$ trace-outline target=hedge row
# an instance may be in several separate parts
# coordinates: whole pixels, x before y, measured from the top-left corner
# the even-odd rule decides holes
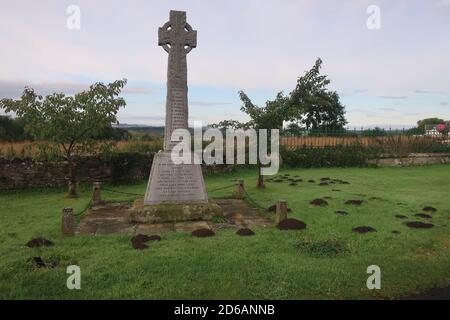
[[[330,167],[362,167],[367,166],[367,160],[370,158],[376,157],[380,151],[373,148],[369,148],[361,146],[333,146],[335,147],[311,148],[301,148],[293,150],[289,150],[285,148],[281,148],[280,152],[284,166],[293,167],[313,168]]]

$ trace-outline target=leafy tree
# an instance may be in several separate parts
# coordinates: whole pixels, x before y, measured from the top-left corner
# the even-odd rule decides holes
[[[387,134],[386,130],[378,127],[374,127],[376,128],[365,130],[363,130],[361,134],[363,135],[361,136],[373,137],[377,137],[386,136]]]
[[[322,60],[318,58],[311,70],[307,71],[304,76],[300,77],[295,88],[290,94],[288,105],[289,105],[291,121],[295,122],[299,125],[304,125],[306,129],[319,130],[342,130],[347,123],[345,116],[345,106],[341,104],[339,96],[337,92],[331,91],[327,88],[331,81],[329,80],[327,75],[323,75],[319,72],[322,66]]]
[[[93,137],[93,139],[100,140],[107,140],[118,141],[129,140],[131,139],[131,135],[128,130],[121,128],[115,128],[111,126],[109,126],[104,128],[100,134]]]
[[[428,118],[421,120],[420,119],[417,123],[418,128],[422,131],[425,132],[425,127],[428,125],[437,125],[445,123],[446,122],[442,119],[434,117],[435,118]]]
[[[282,130],[284,121],[288,118],[288,110],[286,107],[287,97],[282,92],[278,93],[275,99],[271,101],[267,101],[264,107],[259,107],[252,103],[251,99],[242,91],[238,93],[243,104],[240,110],[244,112],[250,117],[250,121],[244,123],[234,120],[226,120],[211,126],[224,129],[230,128],[237,129],[247,129],[251,128],[256,130],[258,132],[259,129],[268,129],[268,138],[270,141],[270,129],[277,129]],[[258,178],[257,187],[260,188],[264,187],[264,181],[262,173],[262,167],[259,156],[257,161],[258,171]],[[257,135],[257,150],[259,150],[259,135]]]
[[[300,126],[298,123],[292,122],[287,125],[287,128],[284,129],[284,133],[289,135],[296,136],[302,136],[307,134],[308,133],[306,129],[305,128]]]
[[[216,124],[212,124],[211,127],[214,128],[218,128],[222,130],[231,129],[247,129],[249,128],[248,123],[242,123],[236,120],[224,120]]]
[[[0,141],[17,141],[30,140],[31,136],[26,134],[24,129],[25,125],[24,121],[20,120],[21,119],[12,118],[8,116],[0,116]]]
[[[35,93],[32,88],[26,87],[20,100],[6,99],[0,100],[0,107],[7,112],[14,112],[19,119],[23,119],[26,123],[25,130],[36,139],[44,139],[59,146],[68,163],[69,185],[69,197],[76,197],[76,160],[78,155],[93,153],[103,146],[105,142],[93,141],[96,137],[104,133],[105,128],[109,128],[111,124],[117,122],[116,115],[120,107],[126,106],[125,100],[118,96],[127,81],[123,79],[109,84],[97,83],[91,85],[89,90],[70,96],[66,96],[62,93],[56,93],[43,97]]]
[[[406,132],[407,135],[423,135],[425,133],[424,129],[422,129],[418,127],[415,127],[408,129]]]
[[[270,129],[277,129],[282,130],[284,121],[288,119],[289,110],[285,107],[288,99],[282,92],[278,93],[275,99],[271,101],[267,101],[264,107],[259,107],[252,103],[251,99],[242,91],[238,92],[243,105],[240,110],[244,112],[252,119],[245,126],[255,129],[258,133],[259,128],[268,130],[268,138],[270,142]],[[257,164],[258,168],[258,175],[257,188],[264,188],[264,177],[262,174],[262,167],[258,156]],[[259,150],[259,135],[257,135],[257,150]]]

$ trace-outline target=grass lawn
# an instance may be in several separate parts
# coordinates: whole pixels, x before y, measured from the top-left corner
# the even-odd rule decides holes
[[[245,170],[223,175],[206,176],[207,189],[212,190],[232,184],[235,179],[244,179],[248,191],[254,201],[266,208],[278,199],[286,199],[293,210],[289,216],[307,222],[307,229],[302,231],[280,231],[276,228],[256,229],[254,237],[239,237],[231,230],[218,231],[215,237],[202,239],[193,237],[188,233],[164,233],[159,243],[150,243],[148,250],[138,251],[131,248],[129,236],[118,235],[104,236],[80,236],[65,238],[60,237],[60,212],[62,207],[71,206],[80,212],[89,200],[90,192],[86,187],[78,200],[68,200],[63,189],[36,190],[0,193],[0,299],[259,299],[295,299],[396,298],[435,287],[448,286],[450,281],[450,195],[450,165],[404,168],[299,169],[285,170],[280,174],[298,175],[305,181],[291,187],[286,183],[268,183],[264,190],[255,190],[256,178],[254,171]],[[66,265],[76,264],[81,267],[81,290],[67,290],[66,285]],[[378,265],[381,269],[382,289],[370,291],[366,288],[367,268],[371,265]],[[395,214],[409,215],[409,220],[431,222],[436,226],[430,230],[410,229]],[[37,236],[42,236],[55,242],[55,247],[32,249],[24,247],[24,243]],[[35,256],[59,262],[55,269],[35,269],[27,260]],[[319,186],[306,181],[310,179],[318,181],[322,176],[350,181],[348,185]],[[110,187],[124,192],[145,193],[146,182],[136,184]],[[438,209],[430,221],[412,216],[426,206],[432,206]],[[316,207],[309,204],[312,199],[331,196],[327,207]],[[377,233],[357,234],[351,229],[358,226],[370,226],[376,229]],[[231,188],[210,192],[210,197],[230,196]],[[343,204],[348,199],[360,199],[365,201],[360,207]],[[110,200],[124,199],[121,195],[104,192],[104,197]],[[346,210],[347,216],[336,215],[335,210]],[[401,234],[392,234],[395,229]]]

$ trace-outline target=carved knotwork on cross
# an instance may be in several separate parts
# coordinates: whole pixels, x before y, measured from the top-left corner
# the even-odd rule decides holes
[[[185,54],[189,53],[192,49],[196,47],[197,43],[197,31],[193,30],[191,26],[186,22],[186,12],[178,11],[170,11],[170,17],[169,21],[164,24],[163,27],[160,27],[158,32],[159,40],[159,46],[162,46],[164,50],[170,54],[175,51],[180,52]]]

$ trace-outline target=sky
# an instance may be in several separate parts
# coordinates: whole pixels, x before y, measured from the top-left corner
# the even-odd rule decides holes
[[[347,118],[351,127],[369,127],[379,125],[386,127],[410,127],[420,119],[428,117],[450,118],[450,0],[240,0],[189,0],[179,1],[131,0],[127,1],[107,0],[18,0],[12,1],[0,0],[0,97],[18,98],[26,85],[45,95],[56,91],[71,94],[85,89],[93,82],[109,82],[124,78],[129,79],[123,95],[128,105],[119,111],[119,122],[130,124],[163,125],[165,113],[167,54],[158,44],[157,31],[168,19],[170,9],[186,11],[188,21],[197,32],[197,47],[188,54],[189,122],[200,121],[205,125],[227,119],[244,121],[248,118],[240,110],[239,90],[245,91],[255,104],[261,105],[274,98],[278,91],[290,92],[295,86],[297,79],[310,69],[319,56],[323,61],[323,71],[331,80],[330,89],[337,91],[347,111]],[[79,29],[67,28],[67,22],[73,22],[73,11],[67,11],[72,4],[80,9]],[[374,4],[379,10],[379,17],[370,9]]]

